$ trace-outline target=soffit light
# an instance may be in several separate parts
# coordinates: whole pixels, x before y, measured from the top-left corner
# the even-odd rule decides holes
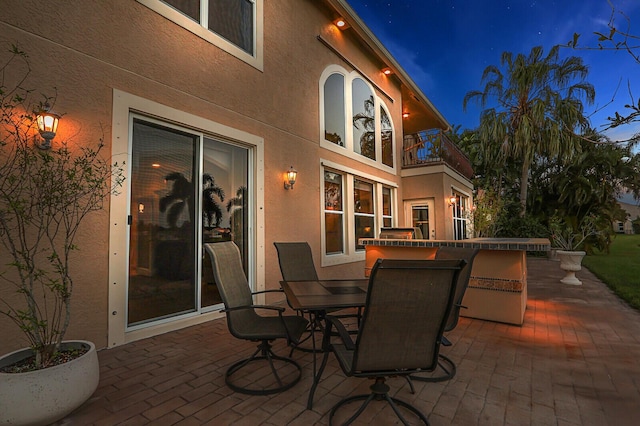
[[[341,16],[333,21],[333,24],[341,30],[344,30],[350,27],[350,26]]]

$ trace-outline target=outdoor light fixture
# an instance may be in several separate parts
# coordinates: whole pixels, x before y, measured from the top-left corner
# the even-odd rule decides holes
[[[291,166],[289,170],[285,173],[284,187],[286,190],[290,189],[292,190],[297,178],[297,171]]]
[[[48,104],[45,104],[42,110],[38,114],[36,120],[39,132],[42,138],[41,141],[36,140],[36,146],[42,149],[50,149],[52,140],[56,134],[60,116],[51,110]]]
[[[340,30],[344,30],[350,27],[348,23],[341,17],[339,17],[333,21],[334,25],[336,25]]]
[[[403,118],[408,118],[410,115],[410,113],[406,112],[405,111],[402,115]]]
[[[393,74],[393,70],[391,68],[387,67],[386,67],[381,70],[385,75],[389,75]]]
[[[452,206],[456,204],[457,198],[455,195],[452,195],[452,196],[448,198],[449,205]]]

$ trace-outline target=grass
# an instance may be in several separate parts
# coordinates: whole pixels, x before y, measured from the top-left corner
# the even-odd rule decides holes
[[[635,309],[640,310],[640,235],[624,235],[618,234],[614,240],[610,248],[610,254],[598,253],[586,256],[583,261],[583,265],[587,268],[610,287],[612,291],[624,300]]]

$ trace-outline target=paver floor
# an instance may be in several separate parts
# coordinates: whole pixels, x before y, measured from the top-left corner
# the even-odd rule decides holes
[[[440,383],[415,382],[416,393],[412,394],[406,381],[400,378],[389,379],[392,395],[411,402],[429,417],[431,425],[555,425],[634,426],[640,424],[640,313],[628,307],[588,270],[577,272],[583,286],[568,286],[558,282],[563,275],[557,262],[540,258],[528,258],[529,299],[522,327],[473,319],[462,318],[455,330],[446,335],[454,344],[441,350],[458,364],[457,374],[451,381]],[[221,319],[99,352],[101,377],[98,389],[91,399],[57,425],[327,425],[330,407],[346,395],[368,392],[368,380],[344,377],[332,357],[317,392],[313,409],[306,410],[307,393],[312,381],[312,354],[296,351],[293,356],[303,367],[302,381],[290,390],[273,396],[250,396],[231,392],[224,382],[224,373],[228,365],[254,350],[255,345],[230,337],[225,320]],[[383,403],[374,402],[355,424],[385,425],[398,423]],[[282,343],[277,343],[276,352],[289,353]]]

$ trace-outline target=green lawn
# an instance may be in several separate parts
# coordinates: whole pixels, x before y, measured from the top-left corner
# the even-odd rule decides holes
[[[636,309],[640,310],[640,235],[624,235],[618,234],[611,245],[609,254],[599,254],[589,255],[584,258],[583,263],[586,267],[610,287],[617,295],[623,299],[630,305]]]

